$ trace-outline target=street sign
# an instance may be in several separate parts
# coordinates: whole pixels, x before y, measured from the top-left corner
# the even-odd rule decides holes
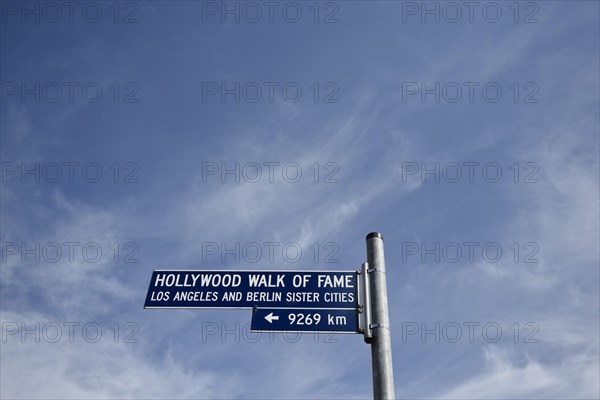
[[[318,332],[363,333],[365,342],[371,345],[373,391],[375,399],[395,399],[394,390],[390,326],[388,306],[385,261],[383,249],[383,236],[377,232],[371,232],[366,236],[367,248],[367,262],[362,264],[361,271],[329,271],[307,270],[302,271],[198,270],[157,270],[153,272],[146,298],[144,308],[206,308],[253,309],[251,332]]]
[[[301,331],[306,332],[327,332],[350,333],[358,333],[358,314],[357,310],[336,310],[314,309],[270,309],[259,308],[254,310],[251,323],[251,331],[258,332],[264,331],[275,332]]]
[[[353,271],[296,271],[182,270],[155,270],[152,275],[145,303],[144,308],[219,308],[250,309],[254,308],[335,309],[355,310],[358,306],[357,272]]]

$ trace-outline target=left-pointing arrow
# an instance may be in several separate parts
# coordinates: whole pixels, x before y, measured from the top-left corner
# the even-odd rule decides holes
[[[272,312],[265,316],[265,319],[270,323],[272,323],[273,320],[279,320],[279,316],[274,316]]]

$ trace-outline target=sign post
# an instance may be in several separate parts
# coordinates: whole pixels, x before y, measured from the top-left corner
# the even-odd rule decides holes
[[[366,238],[367,245],[368,275],[371,304],[371,322],[369,327],[372,332],[371,346],[373,385],[374,399],[395,399],[394,387],[390,329],[386,281],[383,241],[383,236],[379,233],[373,232],[368,234]]]

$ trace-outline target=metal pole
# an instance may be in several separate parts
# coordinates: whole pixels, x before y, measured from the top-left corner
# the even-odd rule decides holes
[[[372,324],[371,325],[373,338],[371,345],[374,400],[389,400],[395,398],[394,387],[392,357],[391,338],[388,308],[383,240],[383,236],[377,232],[368,233],[366,238],[367,246],[367,255],[370,286]]]

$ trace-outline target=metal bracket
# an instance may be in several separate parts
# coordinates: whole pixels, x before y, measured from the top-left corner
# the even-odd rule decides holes
[[[367,263],[363,263],[361,267],[361,271],[359,274],[358,284],[359,312],[359,331],[363,333],[365,343],[371,343],[373,335],[371,320],[371,301],[370,294],[369,271]]]

